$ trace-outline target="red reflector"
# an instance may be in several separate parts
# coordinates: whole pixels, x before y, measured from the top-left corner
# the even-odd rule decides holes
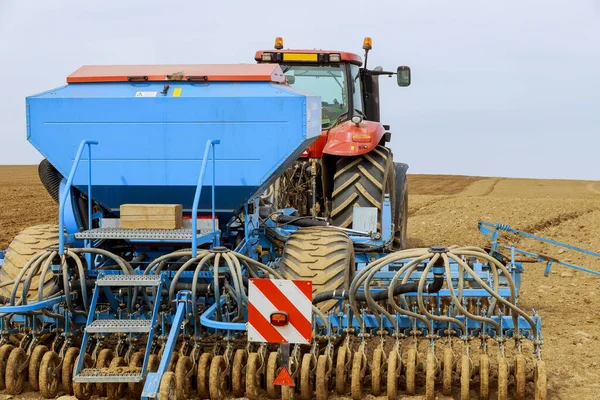
[[[355,134],[353,135],[352,136],[352,141],[356,142],[360,142],[367,143],[371,142],[371,136],[367,134]]]
[[[288,324],[288,314],[284,312],[278,311],[279,312],[275,312],[270,315],[270,321],[271,325],[276,326],[280,326],[278,327],[284,326]]]

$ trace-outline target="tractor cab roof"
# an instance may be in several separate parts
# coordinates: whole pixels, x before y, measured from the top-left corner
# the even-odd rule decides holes
[[[283,49],[275,50],[258,50],[255,55],[255,60],[260,63],[278,63],[297,62],[308,63],[312,62],[324,64],[342,62],[346,62],[360,66],[362,65],[362,60],[360,56],[352,53],[333,50]]]

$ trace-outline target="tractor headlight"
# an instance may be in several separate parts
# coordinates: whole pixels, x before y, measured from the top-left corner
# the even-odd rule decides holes
[[[270,53],[263,53],[262,56],[262,61],[271,61],[272,59],[272,54]]]
[[[329,61],[332,62],[340,62],[341,60],[341,55],[339,54],[330,54],[329,57]]]

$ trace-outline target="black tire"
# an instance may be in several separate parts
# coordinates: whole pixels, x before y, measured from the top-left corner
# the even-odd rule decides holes
[[[340,230],[333,227],[308,227],[299,229],[291,235],[285,244],[279,268],[282,275],[287,279],[303,279],[312,281],[313,295],[323,291],[338,289],[348,289],[355,270],[353,244],[347,234]],[[337,304],[337,299],[321,303],[319,306],[322,311],[326,312]]]
[[[57,204],[59,203],[59,191],[60,183],[63,178],[61,174],[58,171],[47,159],[43,159],[40,163],[38,167],[38,173],[40,180],[48,193]]]
[[[395,208],[394,214],[395,218],[394,223],[394,235],[393,250],[402,250],[407,248],[407,234],[408,212],[408,183],[406,177],[406,169],[401,166],[403,164],[395,164],[396,182],[395,195],[396,203],[394,204]]]
[[[333,225],[345,228],[352,228],[353,207],[357,206],[366,207],[374,207],[378,209],[378,224],[377,228],[381,233],[382,209],[385,194],[389,194],[392,207],[392,214],[394,214],[395,204],[395,175],[392,152],[388,147],[378,146],[368,153],[357,157],[340,157],[336,163],[336,171],[334,175],[333,193],[331,195],[332,202],[331,221]],[[391,220],[394,221],[394,215]]]
[[[44,224],[30,227],[20,232],[13,240],[10,244],[6,252],[3,264],[0,270],[0,282],[15,280],[18,276],[21,270],[34,255],[46,249],[51,246],[58,244],[58,229],[57,225]],[[28,297],[37,296],[39,281],[33,278],[29,291]],[[9,296],[12,290],[12,284],[4,287],[0,288],[0,295]],[[53,279],[53,274],[48,272],[44,281],[48,282]],[[50,290],[52,285],[48,285],[45,289],[46,294]]]

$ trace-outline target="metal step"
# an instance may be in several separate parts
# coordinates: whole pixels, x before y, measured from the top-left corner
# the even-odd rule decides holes
[[[192,237],[192,229],[154,230],[142,229],[138,230],[115,228],[97,228],[95,229],[79,232],[74,235],[76,239],[117,239],[137,241],[156,241],[191,241]],[[209,230],[198,230],[198,238],[212,232]]]
[[[151,331],[152,327],[152,321],[148,319],[125,320],[111,319],[102,319],[98,320],[94,320],[91,325],[88,326],[84,329],[89,333],[117,333],[121,332],[128,333],[132,332],[139,333],[147,333]]]
[[[141,287],[157,287],[160,283],[161,280],[160,275],[141,275],[137,274],[127,275],[114,274],[110,274],[101,277],[96,280],[97,286],[124,287],[135,287],[133,286]]]
[[[130,382],[137,383],[142,381],[143,379],[141,372],[127,372],[125,373],[109,372],[105,369],[88,368],[82,370],[80,373],[73,377],[73,381],[81,383],[95,382],[118,383],[126,383]]]

